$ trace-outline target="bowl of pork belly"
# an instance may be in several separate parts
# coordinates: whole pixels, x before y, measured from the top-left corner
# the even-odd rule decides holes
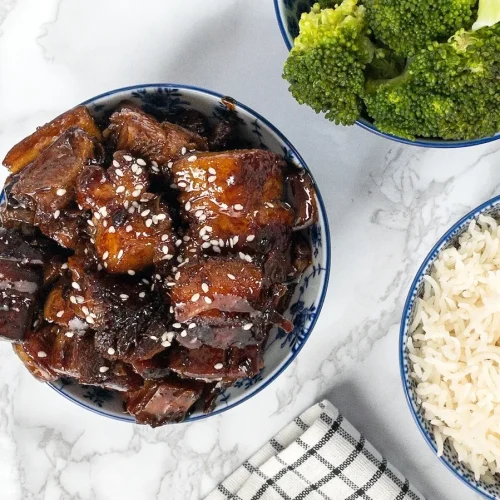
[[[0,339],[12,343],[14,353],[31,375],[77,405],[109,418],[156,427],[173,422],[192,421],[221,413],[251,398],[275,380],[298,355],[314,328],[326,294],[330,264],[330,242],[326,212],[317,186],[301,156],[280,131],[261,115],[232,98],[204,89],[174,84],[153,84],[117,89],[92,98],[59,115],[11,148],[2,164],[10,171],[2,193],[0,240],[0,271],[3,275],[0,314]]]

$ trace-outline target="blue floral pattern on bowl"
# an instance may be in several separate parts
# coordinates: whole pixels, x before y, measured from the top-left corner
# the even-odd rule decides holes
[[[400,371],[404,390],[411,413],[424,438],[435,453],[437,448],[433,435],[433,431],[429,421],[425,419],[423,410],[417,401],[416,389],[417,383],[411,376],[411,363],[409,359],[409,351],[407,347],[408,329],[412,322],[416,311],[415,305],[417,299],[423,295],[424,290],[424,276],[430,274],[432,266],[441,250],[458,245],[459,238],[467,229],[472,220],[476,220],[481,215],[489,215],[500,221],[500,195],[486,202],[472,211],[461,219],[444,234],[427,256],[417,273],[409,292],[405,305],[400,330],[399,348],[400,364]],[[488,484],[483,481],[476,480],[473,473],[457,459],[457,454],[446,441],[444,448],[443,455],[440,459],[459,479],[478,492],[493,500],[500,500],[500,475],[496,484]]]
[[[224,391],[217,400],[215,410],[208,415],[194,413],[186,421],[192,421],[216,414],[240,404],[270,384],[295,358],[309,337],[320,312],[326,294],[330,265],[330,243],[327,216],[319,191],[316,185],[316,199],[319,210],[318,222],[307,230],[313,250],[313,263],[306,271],[296,288],[285,317],[291,320],[294,326],[293,331],[287,335],[278,328],[272,329],[264,355],[265,367],[254,377],[241,381]],[[236,118],[240,136],[253,147],[268,149],[284,156],[298,167],[307,170],[307,166],[294,148],[276,128],[256,112],[232,99],[206,90],[193,87],[169,84],[151,84],[115,90],[83,102],[97,121],[102,121],[124,100],[130,100],[139,105],[146,111],[161,119],[185,109],[196,109],[213,121],[223,118],[229,114]],[[70,379],[60,379],[50,384],[52,388],[78,405],[102,415],[134,423],[134,418],[125,412],[121,393],[78,384]]]
[[[315,1],[313,0],[274,0],[275,10],[277,19],[284,42],[289,50],[292,48],[294,40],[299,33],[299,24],[300,17],[304,12],[308,12]],[[394,141],[417,146],[437,148],[450,148],[467,147],[482,144],[500,139],[500,132],[492,137],[470,140],[447,140],[420,138],[413,141],[380,131],[368,116],[361,116],[356,123],[363,128],[382,137],[390,139]]]

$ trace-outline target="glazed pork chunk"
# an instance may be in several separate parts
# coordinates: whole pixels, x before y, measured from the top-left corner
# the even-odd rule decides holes
[[[288,247],[294,215],[293,210],[283,201],[284,193],[284,174],[285,162],[281,157],[271,152],[260,150],[236,150],[216,153],[194,153],[175,162],[172,169],[175,182],[180,192],[179,198],[185,219],[189,224],[189,243],[186,247],[186,255],[209,253],[218,253],[267,254],[272,247],[284,250]]]
[[[147,192],[149,185],[148,165],[145,160],[120,151],[114,154],[112,165],[106,170],[97,166],[90,166],[79,176],[77,184],[77,202],[84,208],[92,211],[92,218],[87,221],[89,234],[93,237],[95,248],[101,264],[110,274],[129,274],[141,271],[159,261],[172,259],[175,251],[172,221],[167,207],[160,197]]]
[[[16,343],[22,341],[26,331],[30,328],[37,305],[40,288],[43,282],[43,255],[37,250],[28,245],[18,233],[0,228],[0,338]]]
[[[168,164],[189,151],[193,150],[206,151],[208,147],[207,140],[197,134],[177,125],[167,122],[160,123],[153,117],[149,115],[133,104],[124,104],[119,111],[113,113],[110,119],[110,125],[104,132],[105,139],[113,145],[114,149],[125,150],[149,160],[153,166],[153,171],[160,167],[165,173],[168,168]]]
[[[59,116],[50,122],[40,127],[31,135],[24,139],[11,149],[6,156],[3,163],[13,174],[18,173],[33,162],[50,146],[61,136],[70,129],[75,128],[85,132],[89,137],[94,138],[98,141],[102,141],[102,134],[85,106],[79,106],[70,110]]]

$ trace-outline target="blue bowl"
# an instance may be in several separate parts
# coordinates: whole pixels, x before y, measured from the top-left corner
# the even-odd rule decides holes
[[[315,1],[313,0],[274,0],[275,12],[283,39],[288,49],[292,48],[294,40],[299,33],[299,24],[300,17],[303,12],[308,12]],[[434,148],[458,148],[467,147],[484,144],[495,140],[500,139],[500,132],[493,136],[479,139],[463,140],[451,140],[420,138],[411,140],[380,131],[368,116],[362,116],[355,122],[361,127],[379,136],[398,142],[416,146]]]
[[[288,336],[278,328],[271,330],[264,354],[265,367],[254,377],[239,381],[232,387],[226,389],[217,399],[214,411],[206,415],[199,412],[193,414],[185,421],[194,421],[223,412],[244,402],[264,389],[284,371],[297,356],[309,337],[319,316],[326,295],[330,269],[330,239],[327,215],[318,187],[314,183],[318,213],[318,221],[307,229],[313,252],[313,262],[303,275],[295,290],[284,316],[293,323],[294,329]],[[230,114],[237,117],[239,135],[253,147],[270,150],[281,155],[299,168],[310,171],[298,152],[276,127],[259,114],[248,107],[233,100],[228,106],[228,98],[212,91],[185,85],[159,83],[133,86],[110,91],[92,98],[82,103],[97,120],[105,118],[124,100],[132,101],[149,113],[164,115],[184,109],[195,109],[201,112],[212,122]],[[49,385],[60,394],[82,407],[104,416],[127,422],[135,422],[134,418],[124,411],[123,400],[120,393],[92,386],[80,385],[75,380],[60,379]]]
[[[410,377],[411,367],[407,345],[408,330],[414,318],[416,299],[422,296],[424,285],[423,280],[425,275],[430,274],[432,266],[441,250],[454,246],[458,243],[458,239],[467,229],[472,220],[476,220],[481,215],[488,215],[500,220],[500,195],[477,207],[453,225],[439,240],[429,253],[420,267],[411,285],[404,309],[400,329],[399,347],[400,371],[403,387],[408,405],[415,422],[428,445],[436,453],[437,449],[430,423],[424,416],[423,410],[417,401],[416,390],[416,382]],[[443,454],[439,460],[462,481],[477,492],[492,500],[500,500],[500,476],[497,484],[490,485],[480,480],[476,480],[473,473],[465,465],[458,461],[457,454],[446,441]]]

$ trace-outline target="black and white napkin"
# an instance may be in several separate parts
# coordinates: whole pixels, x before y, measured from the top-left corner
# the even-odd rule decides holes
[[[357,499],[372,500],[423,500],[423,498],[396,469],[383,458],[378,453],[338,411],[330,402],[324,401],[313,406],[292,422],[232,474],[209,495],[205,500],[353,500]]]

